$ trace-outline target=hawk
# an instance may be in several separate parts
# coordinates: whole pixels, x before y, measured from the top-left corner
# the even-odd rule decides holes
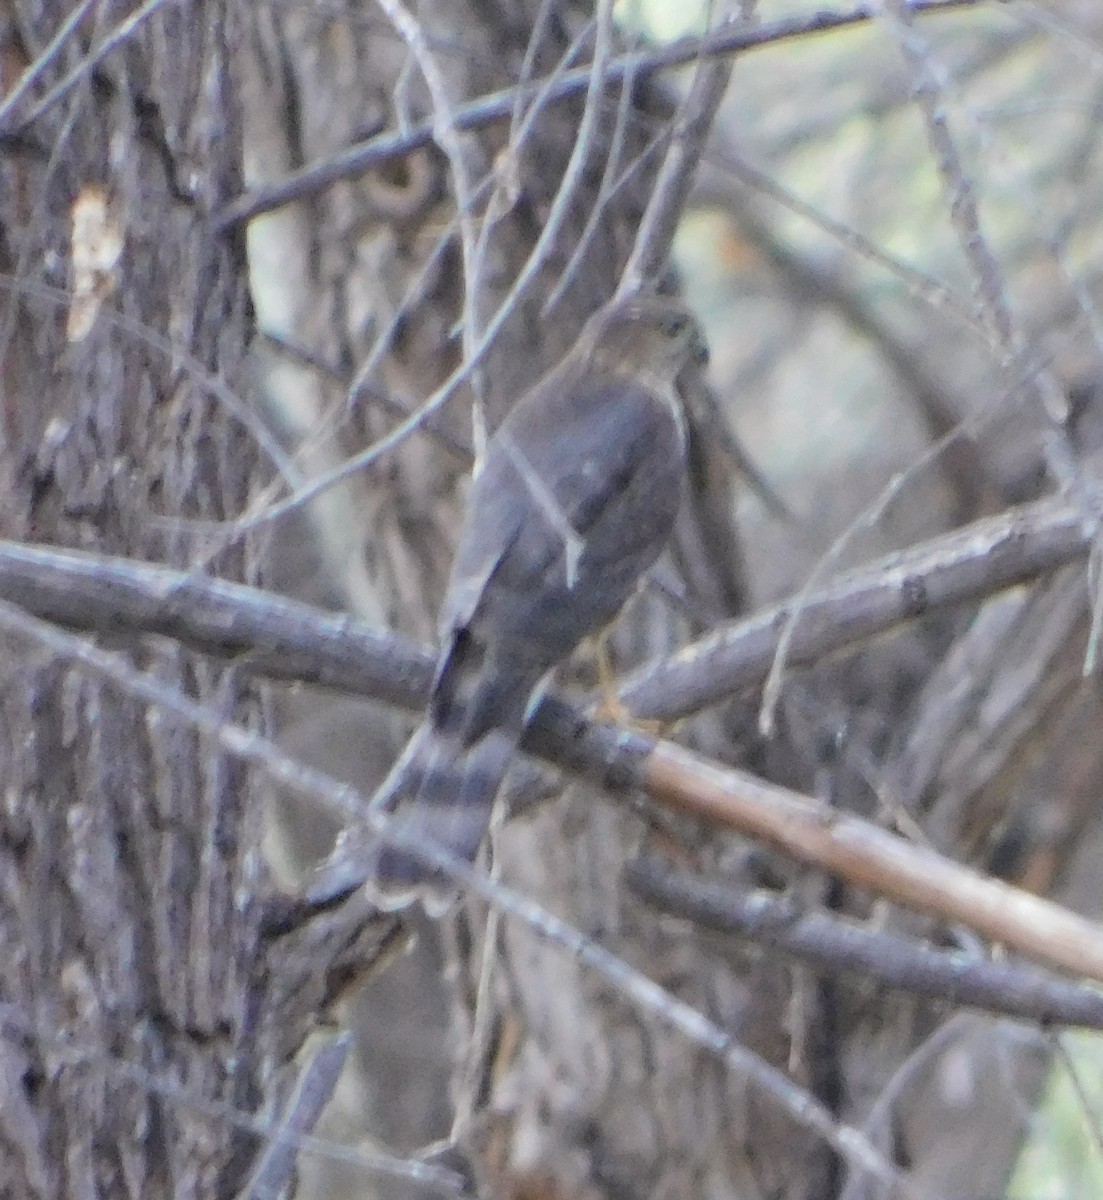
[[[585,638],[611,623],[670,538],[681,501],[685,472],[685,426],[675,380],[688,362],[706,357],[695,322],[675,300],[652,293],[612,301],[588,320],[571,352],[519,400],[488,442],[472,483],[440,621],[441,648],[427,709],[406,749],[371,802],[373,809],[388,812],[407,839],[440,847],[473,862],[488,827],[496,794],[547,675]],[[355,825],[341,836],[330,858],[318,868],[306,891],[311,902],[326,902],[365,884],[383,909],[399,909],[419,898],[431,913],[443,912],[457,891],[444,872],[411,850]]]

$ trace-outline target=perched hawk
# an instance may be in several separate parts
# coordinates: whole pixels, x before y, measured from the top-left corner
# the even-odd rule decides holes
[[[609,624],[668,541],[680,505],[685,469],[685,429],[674,381],[689,360],[705,358],[696,324],[672,298],[639,295],[610,303],[587,322],[573,350],[520,400],[489,441],[471,489],[440,622],[441,651],[425,717],[371,805],[392,815],[403,834],[474,861],[488,826],[495,797],[545,676],[586,637]],[[396,910],[420,897],[430,912],[444,911],[457,889],[430,861],[355,825],[344,833],[307,888],[310,900],[324,902],[366,883],[381,907]]]

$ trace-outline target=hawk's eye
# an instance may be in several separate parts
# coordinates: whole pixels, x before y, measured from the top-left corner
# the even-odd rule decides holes
[[[684,314],[673,313],[664,317],[660,323],[660,327],[663,334],[672,340],[679,338],[685,334],[690,322]]]

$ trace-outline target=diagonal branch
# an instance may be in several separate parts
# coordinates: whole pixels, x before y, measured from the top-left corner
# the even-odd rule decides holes
[[[787,897],[759,891],[750,893],[694,877],[651,855],[628,864],[627,879],[632,890],[657,907],[707,929],[737,936],[781,952],[824,973],[852,972],[908,993],[1042,1023],[1103,1028],[1103,996],[1095,986],[1070,983],[1022,965],[938,949],[880,929],[820,911],[809,911]]]
[[[722,57],[869,22],[876,12],[872,6],[864,4],[839,12],[821,11],[748,27],[722,28],[703,36],[688,37],[656,49],[620,56],[609,63],[605,82],[612,84],[627,78],[643,78],[659,71],[682,66],[701,58]],[[435,135],[432,123],[425,123],[409,130],[384,133],[320,163],[312,164],[293,173],[279,183],[247,192],[214,216],[214,232],[223,234],[265,213],[310,196],[334,184],[430,145]],[[516,88],[508,88],[453,109],[454,128],[462,133],[512,118],[518,99],[544,90],[547,81],[537,80]],[[546,103],[563,102],[585,91],[591,79],[591,67],[585,66],[566,72],[547,90]],[[912,0],[908,8],[918,15],[978,7],[978,0]]]
[[[361,819],[381,835],[435,863],[501,911],[527,924],[544,938],[605,979],[623,998],[691,1041],[733,1073],[761,1091],[804,1128],[819,1136],[850,1164],[898,1187],[902,1195],[918,1198],[926,1194],[910,1182],[876,1148],[861,1131],[836,1119],[826,1106],[740,1042],[736,1034],[713,1021],[594,940],[523,895],[490,878],[442,847],[409,841],[385,814],[371,810],[356,790],[295,761],[255,731],[225,720],[214,708],[200,704],[152,675],[136,670],[122,654],[106,652],[87,639],[66,633],[5,603],[0,603],[0,626],[11,636],[42,647],[91,675],[138,698],[207,737],[224,750],[302,796]],[[276,902],[278,922],[264,922],[264,933],[272,939],[331,914],[332,904],[292,914]],[[398,920],[388,914],[364,912],[362,888],[337,904],[338,915],[347,908],[351,926],[360,929],[371,917],[388,925]],[[438,1167],[409,1160],[401,1165],[408,1174],[437,1175]],[[289,1134],[307,1145],[303,1134]]]
[[[642,668],[626,680],[619,695],[635,717],[672,721],[706,708],[766,679],[785,632],[790,629],[786,660],[793,665],[807,665],[838,651],[856,645],[918,617],[969,601],[977,601],[1088,555],[1092,539],[1078,510],[1060,502],[1042,501],[987,518],[843,574],[817,590],[788,599],[754,616],[726,623],[670,657]]]

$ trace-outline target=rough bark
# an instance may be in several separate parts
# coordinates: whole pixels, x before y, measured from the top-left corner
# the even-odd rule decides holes
[[[11,1196],[211,1196],[233,1192],[249,1159],[250,1139],[203,1102],[252,1112],[268,1087],[252,1002],[259,959],[256,922],[244,886],[256,880],[257,794],[246,768],[185,727],[24,639],[5,635],[0,705],[0,752],[6,799],[0,848],[4,1102],[0,1119],[0,1193]],[[4,537],[110,552],[255,580],[255,555],[241,538],[223,538],[217,524],[242,513],[263,464],[251,431],[228,409],[219,389],[243,395],[252,313],[240,239],[214,239],[207,230],[208,215],[240,190],[240,100],[231,69],[240,23],[223,5],[203,3],[161,14],[4,145],[0,158],[0,251],[3,291],[0,528]],[[239,722],[256,723],[258,701],[234,676],[162,642],[125,650],[131,665]],[[70,4],[10,4],[0,16],[0,44],[9,88],[38,57],[71,8]],[[90,44],[127,13],[121,4],[86,22],[45,69],[33,99],[87,59]]]

